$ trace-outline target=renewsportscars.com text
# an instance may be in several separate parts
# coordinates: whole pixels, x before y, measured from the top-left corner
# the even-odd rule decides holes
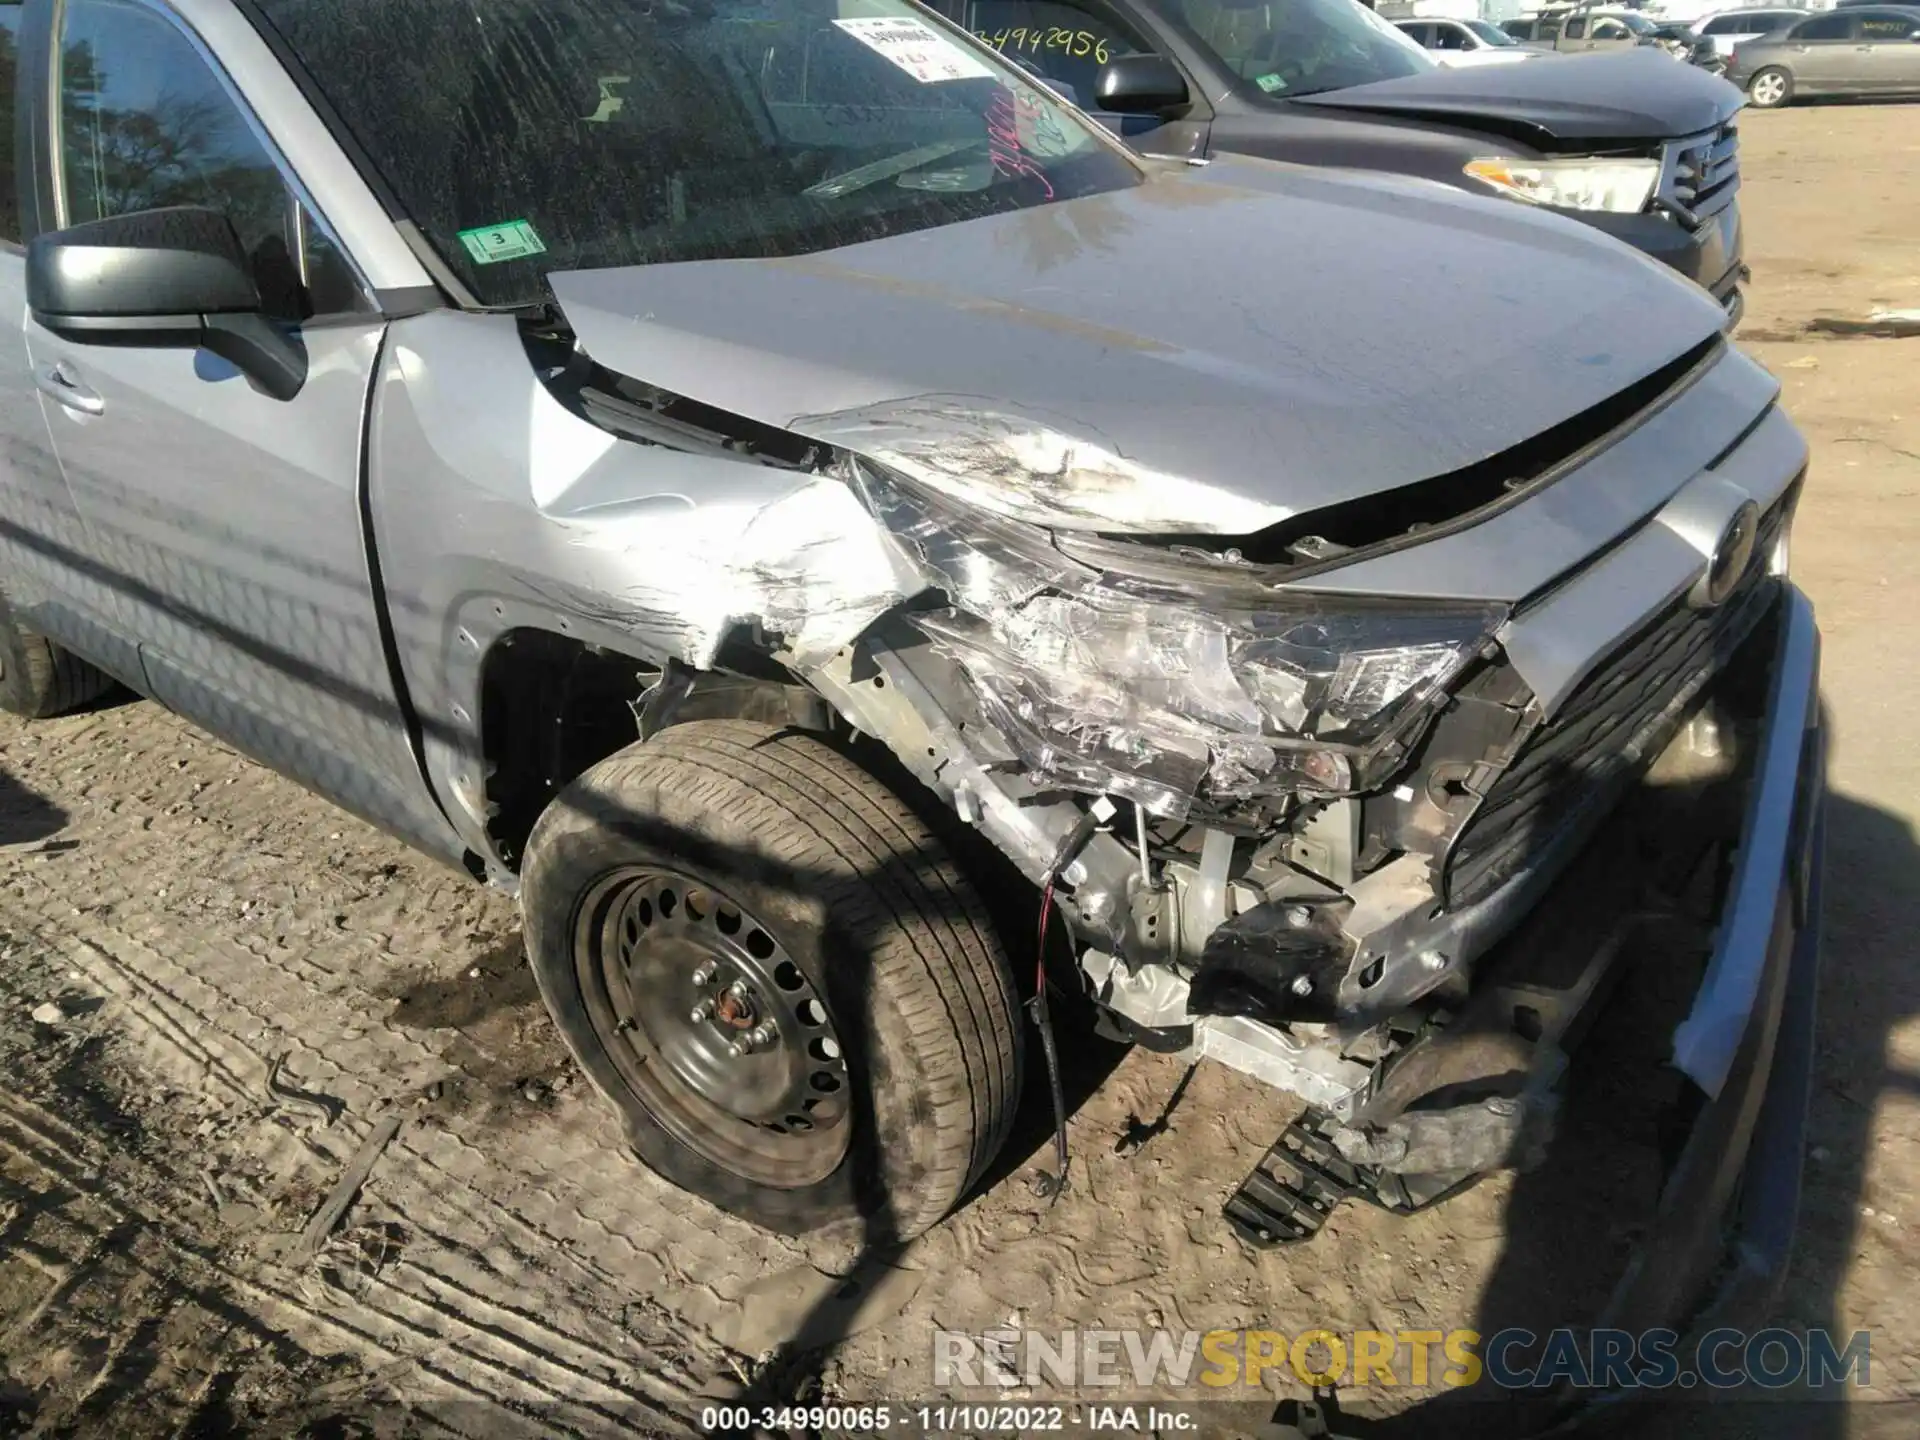
[[[1291,1334],[1273,1330],[1007,1330],[975,1335],[936,1330],[933,1339],[933,1383],[937,1388],[1117,1386],[1220,1391],[1233,1386],[1265,1389],[1276,1379],[1313,1387],[1405,1386],[1462,1388],[1484,1384],[1512,1391],[1568,1386],[1582,1389],[1784,1387],[1868,1386],[1871,1382],[1871,1334],[1773,1328],[1750,1331],[1720,1328],[1684,1345],[1678,1332],[1556,1329],[1545,1334],[1510,1328],[1485,1336],[1471,1329],[1394,1331],[1310,1329]]]

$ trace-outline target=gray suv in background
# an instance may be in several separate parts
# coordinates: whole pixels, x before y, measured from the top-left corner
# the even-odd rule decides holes
[[[529,963],[560,1031],[648,1166],[719,1205],[788,1232],[856,1226],[878,1243],[916,1234],[965,1198],[1009,1135],[1035,1028],[1058,1124],[1050,1185],[1068,1176],[1059,1058],[1101,1031],[1241,1069],[1312,1107],[1229,1208],[1255,1242],[1308,1236],[1342,1193],[1410,1210],[1539,1149],[1569,1052],[1654,914],[1693,939],[1668,961],[1655,1084],[1675,1148],[1623,1306],[1677,1314],[1717,1284],[1763,1294],[1782,1261],[1804,1115],[1820,855],[1816,629],[1785,565],[1807,447],[1710,297],[1576,223],[1426,183],[1236,160],[1143,161],[983,45],[901,0],[636,6],[624,0],[30,0],[11,14],[15,190],[0,287],[18,327],[0,363],[0,700],[33,717],[93,701],[114,678],[522,904]]]
[[[1661,260],[1705,288],[1738,316],[1746,274],[1739,202],[1738,90],[1694,66],[1677,64],[1652,42],[1651,25],[1628,12],[1598,19],[1627,39],[1593,44],[1583,14],[1566,48],[1616,51],[1558,56],[1550,68],[1536,63],[1443,67],[1397,26],[1350,0],[935,0],[934,7],[1037,74],[1142,151],[1188,160],[1238,153],[1294,163],[1410,175],[1575,217]],[[1649,44],[1640,46],[1630,25],[1644,27]]]

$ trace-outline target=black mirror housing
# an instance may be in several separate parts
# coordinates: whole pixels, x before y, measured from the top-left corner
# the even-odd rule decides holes
[[[36,324],[77,344],[206,349],[230,361],[273,398],[290,399],[305,384],[306,352],[261,313],[261,298],[248,258],[230,221],[219,212],[198,207],[173,207],[109,217],[34,237],[28,247],[26,274],[28,305]]]
[[[190,206],[113,216],[36,237],[28,244],[27,300],[37,319],[72,319],[80,330],[113,329],[113,322],[157,318],[258,312],[261,298],[231,221],[217,212]]]
[[[1171,59],[1156,53],[1118,56],[1101,67],[1097,77],[1095,100],[1100,109],[1122,114],[1163,114],[1190,104],[1190,96],[1185,77]]]

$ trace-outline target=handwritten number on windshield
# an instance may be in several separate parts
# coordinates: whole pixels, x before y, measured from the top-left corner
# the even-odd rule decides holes
[[[1020,132],[1020,117],[1023,109],[1030,118],[1039,113],[1039,102],[1032,97],[1022,96],[1017,110],[1014,93],[1002,86],[989,105],[986,115],[989,160],[994,170],[1002,176],[1010,178],[1026,177],[1036,181],[1048,201],[1054,198],[1054,189],[1041,164],[1024,150]]]
[[[1111,58],[1107,40],[1089,31],[1037,26],[1033,27],[1004,28],[996,32],[976,31],[977,36],[1003,52],[1027,50],[1037,54],[1045,50],[1057,51],[1075,58],[1093,57],[1098,64],[1105,64]]]

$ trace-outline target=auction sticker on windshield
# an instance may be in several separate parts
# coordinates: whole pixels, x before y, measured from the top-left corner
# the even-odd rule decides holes
[[[476,264],[487,264],[521,258],[544,253],[546,248],[529,222],[523,219],[494,225],[458,231],[458,238]]]
[[[923,83],[976,78],[991,78],[993,73],[987,65],[915,17],[887,17],[835,18],[832,23]]]

